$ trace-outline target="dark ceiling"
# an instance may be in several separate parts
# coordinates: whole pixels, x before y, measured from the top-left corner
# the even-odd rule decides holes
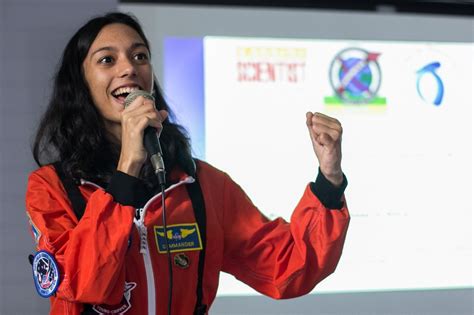
[[[205,5],[235,6],[246,7],[297,8],[322,9],[361,11],[373,11],[396,12],[447,15],[474,16],[474,0],[377,0],[365,1],[355,0],[351,1],[343,0],[324,1],[296,0],[280,0],[276,1],[264,0],[252,0],[240,1],[236,0],[204,1],[193,0],[183,1],[162,1],[150,0],[146,1],[128,0],[121,0],[122,3],[148,3],[171,4],[177,5],[182,4]]]

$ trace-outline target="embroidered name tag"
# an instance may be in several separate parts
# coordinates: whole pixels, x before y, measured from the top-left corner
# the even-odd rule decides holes
[[[193,223],[189,224],[181,224],[171,225],[167,226],[167,234],[168,244],[171,252],[178,252],[187,251],[202,250],[202,242],[197,223]],[[158,250],[159,253],[166,253],[166,243],[164,230],[163,226],[154,226],[154,232]]]

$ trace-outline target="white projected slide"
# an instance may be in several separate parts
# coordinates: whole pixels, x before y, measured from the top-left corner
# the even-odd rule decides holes
[[[305,112],[318,111],[338,118],[343,126],[343,168],[349,182],[346,195],[352,218],[342,258],[336,272],[316,287],[319,292],[472,287],[472,130],[473,44],[322,40],[294,40],[255,38],[205,37],[204,42],[205,131],[206,160],[229,173],[244,189],[261,211],[272,218],[280,216],[288,220],[307,183],[315,179],[317,172],[317,161],[312,149],[305,123]],[[222,275],[218,294],[256,294],[256,292],[227,275]]]

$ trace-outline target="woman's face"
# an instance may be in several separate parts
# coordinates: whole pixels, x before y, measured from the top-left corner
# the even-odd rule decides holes
[[[107,25],[101,30],[92,44],[83,63],[83,69],[84,77],[95,105],[101,114],[109,131],[120,128],[121,114],[124,108],[124,102],[125,98],[131,91],[139,89],[151,92],[153,85],[153,73],[150,61],[150,54],[143,40],[134,29],[124,24],[115,23]]]

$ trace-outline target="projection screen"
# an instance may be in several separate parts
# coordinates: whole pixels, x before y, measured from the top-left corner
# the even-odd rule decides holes
[[[335,273],[318,285],[313,292],[318,295],[376,293],[431,292],[432,314],[458,308],[460,314],[472,311],[472,225],[472,176],[473,68],[472,19],[408,14],[358,13],[326,11],[121,4],[120,10],[133,13],[140,20],[151,42],[154,67],[163,90],[180,123],[190,132],[194,154],[230,174],[244,189],[256,205],[270,218],[282,217],[288,221],[306,183],[315,179],[318,167],[305,127],[305,111],[319,111],[338,118],[344,127],[343,146],[343,168],[349,180],[346,196],[352,218],[342,258]],[[217,303],[231,297],[258,295],[255,291],[222,272]],[[431,309],[412,301],[406,305],[392,305],[394,313],[401,309],[417,314]],[[277,314],[278,304],[266,307],[258,306],[262,313]],[[350,314],[370,307],[358,305],[351,311],[342,308],[337,312]],[[314,314],[309,305],[289,313]],[[464,292],[459,301],[448,298],[451,292]],[[240,314],[246,311],[233,310],[224,314]],[[444,307],[432,306],[441,299]]]

